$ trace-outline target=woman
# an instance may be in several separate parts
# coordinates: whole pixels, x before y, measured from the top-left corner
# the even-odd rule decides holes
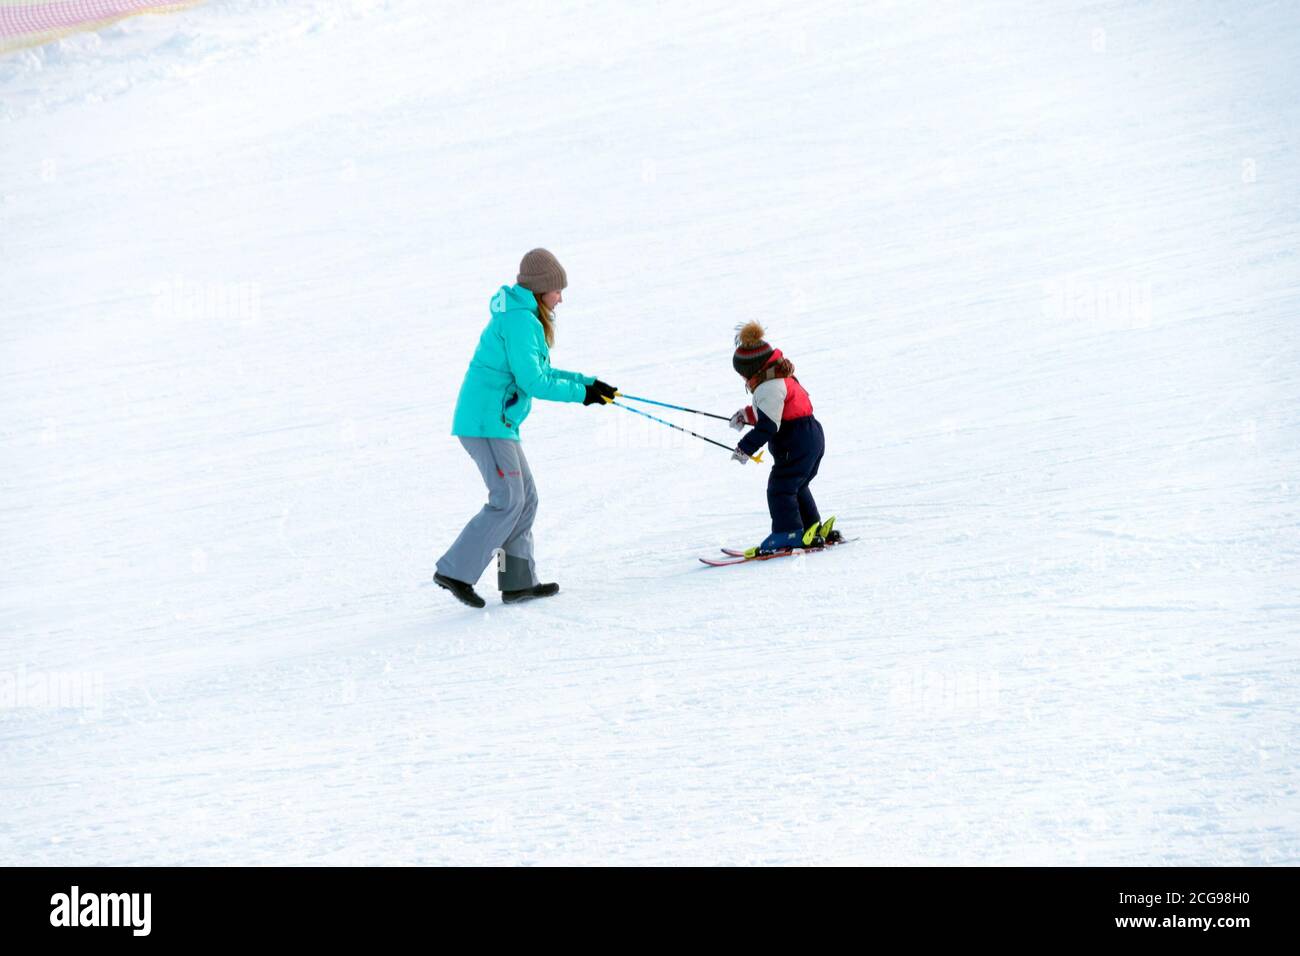
[[[498,548],[505,554],[498,566],[498,586],[506,604],[556,594],[559,584],[538,582],[533,559],[532,525],[537,505],[536,489],[520,442],[519,427],[530,412],[532,398],[603,405],[613,400],[617,389],[593,377],[551,367],[548,350],[554,341],[554,312],[568,283],[565,271],[551,252],[538,247],[522,258],[516,286],[503,286],[490,301],[490,315],[464,379],[455,410],[452,431],[475,462],[488,489],[488,502],[438,561],[434,581],[469,606],[483,608],[486,602],[472,588]]]

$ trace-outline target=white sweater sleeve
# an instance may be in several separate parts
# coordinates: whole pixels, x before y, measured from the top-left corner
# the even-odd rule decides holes
[[[778,429],[782,421],[782,415],[787,393],[786,382],[784,378],[774,378],[760,384],[753,393],[753,404],[757,418],[759,413],[766,415]]]

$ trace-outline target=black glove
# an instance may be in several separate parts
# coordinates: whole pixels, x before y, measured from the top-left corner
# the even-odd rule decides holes
[[[604,404],[612,402],[617,392],[616,388],[597,379],[594,383],[585,386],[586,392],[583,401],[583,405]]]

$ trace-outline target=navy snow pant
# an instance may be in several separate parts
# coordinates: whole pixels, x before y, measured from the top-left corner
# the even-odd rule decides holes
[[[768,483],[767,494],[773,533],[802,531],[821,520],[809,484],[816,475],[824,453],[824,433],[821,425],[813,416],[784,422],[777,434],[769,443],[774,462]]]

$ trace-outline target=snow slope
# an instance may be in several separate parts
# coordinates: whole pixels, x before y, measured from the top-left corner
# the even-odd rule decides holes
[[[0,58],[0,863],[887,863],[1300,864],[1297,551],[1300,177],[1300,7],[1273,2],[629,5],[359,3],[231,0]],[[493,291],[536,244],[556,250],[570,273],[554,359],[639,394],[730,414],[745,398],[729,363],[733,325],[756,316],[796,364],[829,436],[817,500],[861,541],[842,551],[739,568],[705,569],[695,558],[765,533],[764,469],[616,409],[538,403],[523,435],[543,499],[536,532],[542,574],[563,584],[557,600],[472,613],[427,583],[434,561],[482,501],[477,474],[448,431],[453,400]],[[725,424],[677,419],[727,441]],[[41,699],[70,678],[82,693]]]

